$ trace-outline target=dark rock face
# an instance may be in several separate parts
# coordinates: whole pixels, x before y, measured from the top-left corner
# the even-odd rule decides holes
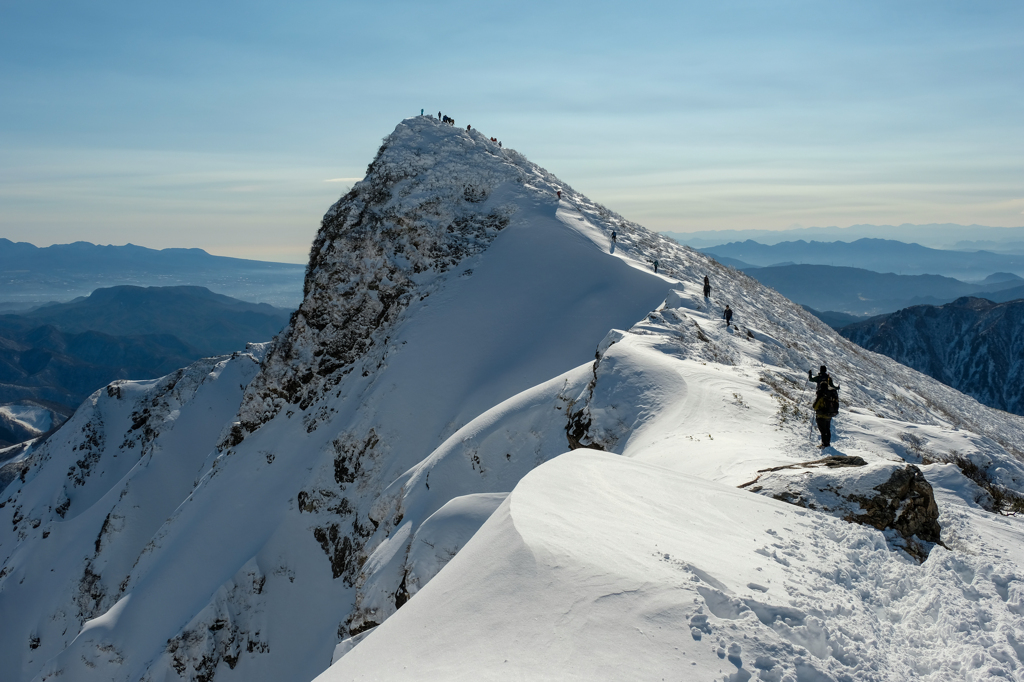
[[[1024,415],[1024,314],[1024,299],[997,304],[985,299],[965,297],[943,306],[914,306],[886,316],[843,327],[839,333],[863,347],[885,355],[959,390],[992,407]]]
[[[788,503],[838,516],[849,522],[870,526],[889,534],[891,544],[905,551],[920,562],[926,560],[932,545],[942,544],[938,520],[939,512],[932,488],[918,467],[891,463],[868,465],[861,457],[833,457],[763,470],[758,477],[740,487]],[[880,473],[888,473],[883,482],[878,483]]]
[[[331,207],[312,246],[304,287],[304,300],[268,356],[263,373],[253,382],[243,401],[239,424],[225,443],[231,447],[290,404],[304,410],[353,370],[367,377],[383,364],[389,331],[414,299],[429,296],[433,279],[467,258],[483,251],[509,222],[514,209],[510,203],[489,197],[500,184],[522,185],[525,172],[501,158],[490,158],[482,169],[471,136],[450,131],[437,135],[423,134],[424,123],[402,123],[383,143],[364,180]]]
[[[847,516],[846,520],[871,526],[881,530],[893,529],[907,542],[906,551],[923,563],[929,552],[919,541],[941,545],[941,528],[938,522],[939,511],[934,498],[933,490],[918,467],[908,464],[905,468],[894,471],[889,480],[874,489],[879,493],[874,497],[851,496],[866,512],[862,514]]]

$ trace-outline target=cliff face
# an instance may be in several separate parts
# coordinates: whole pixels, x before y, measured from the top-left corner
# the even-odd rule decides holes
[[[354,369],[358,358],[364,376],[378,369],[388,342],[388,332],[415,298],[428,296],[438,277],[485,249],[516,213],[515,197],[526,192],[524,186],[533,169],[518,153],[501,149],[483,136],[418,120],[404,123],[385,139],[366,176],[328,211],[311,249],[304,287],[304,300],[269,357],[262,375],[247,391],[235,440],[257,428],[289,404],[305,409]]]
[[[998,304],[981,298],[964,297],[943,306],[914,306],[883,317],[844,327],[840,332],[845,337],[870,350],[883,354],[955,388],[989,406],[1024,415],[1024,323],[1024,301],[1012,301]]]

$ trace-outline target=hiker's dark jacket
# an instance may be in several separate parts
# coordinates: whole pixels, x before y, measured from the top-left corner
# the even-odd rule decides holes
[[[820,386],[823,383],[825,383],[829,380],[830,376],[827,372],[823,372],[816,376],[810,376],[810,372],[808,381]]]

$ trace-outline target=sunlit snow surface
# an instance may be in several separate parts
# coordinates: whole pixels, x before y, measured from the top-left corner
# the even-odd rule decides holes
[[[29,405],[5,405],[0,407],[0,414],[4,415],[12,421],[19,423],[28,430],[41,434],[47,431],[52,427],[53,413],[48,409],[42,407]]]
[[[613,333],[598,365],[597,385],[609,391],[601,418],[628,435],[617,449],[626,458],[586,449],[563,455],[529,473],[463,551],[408,604],[349,651],[319,680],[400,679],[673,679],[788,680],[1021,679],[1024,642],[1023,526],[1016,518],[992,516],[973,502],[980,491],[950,464],[923,466],[938,495],[946,549],[937,546],[923,566],[890,546],[880,532],[734,488],[764,467],[793,459],[811,460],[821,454],[811,441],[807,422],[780,423],[777,401],[758,379],[763,344],[740,338],[730,366],[695,359],[670,347],[669,327],[647,322],[628,333]],[[992,452],[985,440],[965,431],[886,419],[856,410],[841,417],[833,454],[858,455],[873,463],[898,459],[908,429],[942,451]],[[711,348],[736,334],[702,313],[703,300],[676,295],[668,299],[678,307],[654,316],[678,322],[684,316],[703,325]],[[1020,478],[1019,463],[1005,463]]]
[[[779,681],[1024,678],[1024,577],[1020,521],[987,513],[975,502],[984,494],[952,465],[928,462],[960,453],[1012,490],[1023,489],[1024,419],[989,409],[936,381],[854,346],[778,293],[617,216],[486,137],[419,118],[401,123],[373,177],[407,183],[373,205],[373,182],[357,184],[371,210],[394,216],[396,240],[425,201],[436,216],[501,209],[511,220],[486,248],[447,270],[419,272],[416,296],[357,363],[329,381],[306,409],[287,404],[237,444],[225,446],[245,391],[248,411],[272,404],[289,369],[264,358],[264,350],[203,361],[162,381],[119,383],[94,395],[59,432],[24,456],[22,474],[0,495],[0,655],[6,680],[215,680],[486,679],[757,679]],[[844,388],[832,454],[861,456],[870,464],[843,475],[850,487],[866,486],[884,467],[918,463],[937,491],[944,542],[920,565],[880,532],[737,488],[767,468],[820,458],[807,409],[812,397],[806,371],[828,364]],[[570,413],[588,418],[587,440],[605,449],[567,452]],[[817,470],[799,470],[787,480],[814,498]],[[292,326],[283,337],[312,359],[321,351]],[[715,287],[711,300],[698,294],[705,273]],[[726,302],[737,312],[731,328],[720,318]],[[361,259],[372,266],[389,258],[384,250]]]

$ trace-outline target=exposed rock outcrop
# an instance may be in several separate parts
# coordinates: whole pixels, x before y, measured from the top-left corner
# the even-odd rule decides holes
[[[815,461],[763,470],[756,479],[740,486],[754,492],[810,509],[825,512],[851,522],[870,526],[885,532],[893,545],[902,549],[920,562],[926,559],[932,546],[942,544],[938,509],[931,486],[917,466],[888,463],[867,465],[860,457],[831,456]]]
[[[515,205],[490,196],[501,183],[524,184],[526,173],[508,159],[521,158],[511,150],[491,155],[493,163],[483,165],[472,135],[426,135],[421,123],[417,129],[403,122],[384,141],[374,161],[368,167],[367,176],[327,211],[311,249],[304,287],[304,300],[266,359],[264,370],[245,394],[237,426],[224,441],[230,448],[290,404],[304,410],[356,368],[366,376],[380,368],[386,353],[388,331],[413,299],[429,296],[433,280],[468,257],[483,251],[509,222]],[[476,157],[477,165],[460,163],[468,153]]]

